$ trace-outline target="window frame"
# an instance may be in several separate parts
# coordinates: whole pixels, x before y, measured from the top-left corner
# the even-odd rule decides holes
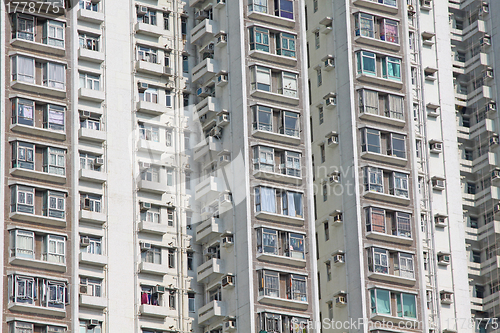
[[[43,32],[43,36],[42,40],[43,44],[61,48],[64,48],[65,44],[65,23],[53,20],[48,20],[44,23]],[[51,33],[53,30],[54,34]]]
[[[11,212],[19,212],[24,213],[35,214],[34,202],[35,200],[35,188],[21,185],[15,185],[11,187]],[[20,201],[20,194],[23,194],[24,200]],[[19,209],[19,205],[21,205],[21,210]]]
[[[391,56],[384,56],[386,57],[382,57],[382,74],[385,79],[393,80],[398,81],[402,81],[401,63],[402,63],[400,58],[393,57]],[[392,63],[392,76],[390,73],[390,67],[389,67]],[[399,73],[399,76],[394,75]]]
[[[35,257],[35,232],[19,229],[15,229],[10,231],[10,257],[21,257],[25,258],[34,259]],[[27,239],[30,238],[31,240],[30,244],[28,244],[29,240],[26,245],[28,245],[25,249],[19,246],[20,240],[19,242],[19,237],[23,237]]]
[[[360,51],[356,52],[357,64],[357,73],[360,75],[366,75],[377,76],[377,56],[374,52],[364,51]],[[367,66],[368,64],[364,61],[370,61],[372,66]],[[369,69],[369,67],[373,67],[373,70]]]
[[[282,32],[276,35],[276,54],[279,55],[294,58],[296,58],[296,36],[292,34]]]
[[[269,53],[270,51],[270,44],[271,38],[269,29],[264,28],[256,26],[249,27],[249,38],[250,50],[259,51]]]
[[[374,191],[380,193],[384,193],[383,170],[379,168],[373,167],[365,167],[364,172],[364,179],[365,191]]]

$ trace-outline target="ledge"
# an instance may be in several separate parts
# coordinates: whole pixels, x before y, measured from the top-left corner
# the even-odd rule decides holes
[[[107,174],[103,172],[85,169],[80,169],[79,172],[79,180],[81,180],[98,183],[101,184],[107,181]]]
[[[266,139],[274,141],[278,141],[291,144],[293,145],[297,145],[297,146],[301,144],[301,138],[299,137],[291,136],[273,132],[261,130],[252,130],[252,135],[259,138]]]
[[[295,27],[295,20],[288,19],[273,15],[270,14],[253,11],[249,12],[248,13],[248,17],[256,20],[274,24],[291,28]]]
[[[14,220],[18,220],[22,221],[39,223],[45,225],[47,225],[59,227],[66,227],[67,221],[66,223],[66,219],[62,219],[44,216],[26,213],[16,212],[14,212],[9,214],[9,218]]]
[[[283,103],[296,106],[299,105],[300,101],[298,97],[287,96],[282,94],[271,92],[260,90],[252,90],[250,93],[252,97],[260,98],[270,100],[274,102]]]
[[[255,213],[255,217],[259,219],[269,220],[275,222],[281,222],[295,225],[302,226],[304,225],[304,218],[295,217],[284,215],[273,213],[260,211]]]
[[[107,256],[95,254],[84,252],[80,252],[79,255],[79,262],[82,263],[100,267],[103,267],[107,265],[108,260]]]
[[[375,239],[384,241],[394,243],[409,245],[413,244],[413,238],[404,237],[396,236],[384,233],[374,232],[367,232],[366,235],[367,238]]]
[[[375,279],[387,282],[396,283],[413,286],[416,282],[416,278],[407,278],[396,275],[386,274],[374,272],[370,272],[372,273],[368,273],[368,278],[373,279]]]
[[[257,300],[260,303],[274,306],[278,306],[297,309],[300,310],[307,310],[309,303],[306,301],[300,301],[282,298],[277,297],[263,296],[259,296]]]
[[[9,263],[13,265],[25,266],[31,268],[35,268],[48,270],[60,272],[66,272],[66,263],[58,263],[40,260],[20,257],[9,257]]]
[[[26,40],[24,39],[16,38],[11,40],[11,45],[22,48],[25,48],[31,50],[39,51],[44,53],[48,53],[60,56],[64,56],[66,52],[64,48],[54,46],[38,42]]]
[[[275,263],[299,267],[306,267],[306,260],[304,259],[299,259],[290,257],[271,254],[265,253],[258,253],[256,257],[257,257],[258,260]]]
[[[66,309],[53,308],[49,307],[45,307],[28,304],[22,303],[17,303],[9,302],[8,306],[8,310],[13,311],[17,311],[25,313],[44,315],[57,317],[62,318],[66,317]]]
[[[163,235],[166,234],[168,230],[168,226],[165,224],[151,222],[141,221],[138,223],[139,231],[141,232],[159,235]]]
[[[409,197],[401,197],[383,193],[372,191],[364,191],[363,196],[366,198],[378,200],[395,203],[405,205],[409,205],[411,201]]]
[[[98,297],[80,294],[79,297],[79,305],[82,307],[86,307],[96,309],[105,309],[107,306],[107,299],[102,297]]]
[[[66,98],[66,89],[60,89],[52,88],[41,85],[36,84],[17,81],[13,81],[11,84],[11,88],[16,89],[24,90],[31,93],[36,93],[58,98]]]
[[[66,135],[65,131],[59,131],[31,126],[19,124],[11,124],[10,127],[11,130],[17,132],[38,136],[54,139],[63,141],[66,140]]]
[[[9,170],[11,175],[22,177],[30,178],[52,182],[61,184],[65,184],[66,182],[66,176],[64,176],[53,174],[48,173],[40,171],[33,170],[21,168],[12,168]]]
[[[94,223],[102,225],[106,222],[106,215],[103,213],[94,212],[86,210],[80,210],[79,213],[79,220],[81,221]]]

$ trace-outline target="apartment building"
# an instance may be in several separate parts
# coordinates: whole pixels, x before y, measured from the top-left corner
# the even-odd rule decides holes
[[[469,302],[471,294],[466,273],[472,274],[465,243],[470,237],[461,208],[462,194],[460,184],[466,174],[463,163],[459,163],[459,150],[464,144],[457,117],[458,104],[467,107],[469,97],[483,107],[491,104],[493,89],[483,86],[471,95],[454,98],[453,83],[455,78],[465,80],[472,71],[481,72],[484,68],[478,57],[471,61],[471,70],[464,69],[465,62],[457,63],[451,54],[467,43],[466,38],[477,43],[487,31],[483,23],[483,34],[472,26],[467,30],[454,31],[449,24],[454,12],[461,16],[468,8],[484,7],[484,1],[381,0],[325,1],[306,1],[309,79],[315,195],[316,232],[320,310],[322,320],[344,321],[353,318],[364,318],[365,324],[360,330],[390,331],[382,322],[402,323],[403,331],[456,332],[471,332],[471,326],[457,325],[454,318],[471,319],[471,309],[479,309]],[[486,313],[473,311],[472,316],[493,317]],[[491,95],[480,95],[486,89]]]
[[[78,332],[83,333],[118,332],[164,333],[169,332],[302,332],[298,326],[310,320],[318,321],[315,253],[311,163],[306,61],[305,16],[303,1],[145,0],[83,0],[75,1],[29,1],[25,9],[8,0],[1,5],[2,111],[0,134],[4,168],[0,168],[2,185],[4,241],[2,332]]]

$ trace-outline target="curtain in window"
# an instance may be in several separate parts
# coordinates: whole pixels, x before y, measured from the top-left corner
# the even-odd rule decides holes
[[[416,304],[415,295],[407,294],[402,294],[403,308],[403,316],[405,317],[416,318]]]
[[[404,118],[403,108],[404,108],[403,104],[404,100],[403,97],[394,95],[389,95],[388,98],[388,110],[389,114],[385,115],[394,118],[403,120]]]
[[[34,110],[33,104],[28,105],[26,104],[22,104],[19,102],[18,106],[17,123],[22,124],[33,126],[33,108]]]
[[[264,187],[260,187],[260,191],[261,209],[263,211],[272,213],[276,213],[276,197],[275,190],[271,188]]]
[[[382,27],[381,35],[382,33],[382,40],[383,40],[394,43],[398,43],[398,27],[397,22],[390,20],[384,20],[384,24],[383,22],[381,29]]]
[[[387,290],[383,290],[377,289],[376,292],[376,313],[383,314],[391,314],[390,309],[390,292]]]
[[[377,209],[373,209],[372,207],[370,216],[371,222],[371,231],[385,233],[385,213],[383,210]]]
[[[281,17],[289,19],[293,19],[293,2],[290,0],[278,0],[279,4],[279,14],[276,15]]]
[[[290,237],[290,247],[291,257],[300,259],[304,259],[304,236],[300,235],[291,234]]]
[[[263,244],[264,252],[266,253],[277,254],[277,234],[275,233],[272,234],[267,232],[264,232],[262,236],[263,238]]]
[[[47,77],[48,81],[46,84],[47,86],[52,87],[58,89],[64,89],[65,75],[65,70],[64,65],[51,63],[47,63]]]
[[[388,77],[391,78],[401,79],[400,66],[400,60],[395,58],[389,57],[387,59],[387,69]]]
[[[294,97],[297,97],[297,76],[294,74],[288,74],[284,73],[282,78],[283,82],[283,95]]]
[[[365,14],[361,14],[360,13],[359,18],[360,31],[358,35],[364,36],[372,38],[374,37],[374,33],[373,16]]]
[[[17,74],[17,78],[15,78],[15,80],[32,83],[34,83],[34,59],[22,56],[18,56],[14,58],[17,63],[17,70],[15,67],[14,69]]]
[[[51,109],[49,109],[48,114],[48,120],[49,124],[53,124],[57,125],[64,126],[64,112],[62,111]]]
[[[378,97],[378,93],[375,91],[368,90],[364,90],[364,98],[363,102],[364,108],[364,112],[368,113],[377,114],[379,113],[378,108],[379,108],[378,104],[379,102]]]
[[[20,256],[30,258],[34,257],[33,256],[33,236],[31,232],[26,232],[18,230],[17,232],[16,247],[16,256]]]

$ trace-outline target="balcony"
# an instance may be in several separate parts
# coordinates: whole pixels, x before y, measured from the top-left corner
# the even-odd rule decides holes
[[[33,83],[29,83],[20,81],[11,81],[11,88],[16,89],[28,91],[27,92],[40,94],[58,98],[66,98],[66,89],[58,89],[45,86]]]
[[[202,101],[197,104],[196,105],[196,109],[199,117],[203,116],[209,112],[217,112],[219,108],[218,105],[218,99],[214,97],[210,96],[206,96]]]
[[[138,149],[144,152],[148,153],[163,154],[166,150],[167,149],[166,145],[159,142],[150,141],[150,140],[139,139],[138,142]]]
[[[198,325],[207,325],[216,320],[221,319],[226,316],[226,312],[225,303],[221,301],[212,301],[198,309]]]
[[[166,234],[168,230],[168,226],[165,224],[150,222],[145,221],[141,221],[138,223],[139,231],[141,232],[158,235],[162,235]]]
[[[270,131],[260,130],[256,130],[254,129],[251,134],[255,137],[268,140],[277,141],[294,145],[298,145],[302,142],[300,136],[292,136],[279,133]]]
[[[391,155],[385,154],[381,154],[367,151],[361,153],[361,157],[367,159],[386,163],[391,164],[402,166],[407,166],[405,165],[409,162],[406,158],[402,158]]]
[[[164,194],[167,190],[167,186],[165,183],[161,182],[157,182],[149,181],[142,179],[138,181],[138,189],[141,191],[147,192],[155,194]]]
[[[32,41],[25,39],[19,38],[15,38],[11,40],[11,45],[22,48],[45,53],[52,54],[60,56],[65,56],[65,48],[50,45],[39,42]]]
[[[8,310],[15,312],[19,312],[26,313],[32,315],[34,314],[39,315],[53,316],[55,317],[62,318],[66,317],[66,309],[55,308],[51,307],[45,307],[24,303],[20,303],[8,302]]]
[[[197,184],[195,188],[195,200],[198,200],[204,197],[207,202],[210,202],[217,199],[221,193],[224,189],[222,179],[217,177],[211,176]]]
[[[360,81],[373,84],[380,85],[392,88],[401,89],[403,88],[403,82],[400,80],[387,79],[382,77],[380,77],[373,75],[361,74],[357,74],[356,79]]]
[[[194,161],[199,162],[202,157],[203,157],[210,152],[215,156],[216,154],[222,150],[220,141],[211,136],[204,140],[199,143],[199,144],[194,147]]]
[[[91,11],[91,10],[82,9],[80,8],[77,13],[77,18],[78,20],[87,22],[95,24],[99,24],[103,22],[104,20],[104,13]]]
[[[294,28],[295,26],[295,21],[291,19],[284,18],[270,14],[260,12],[256,11],[249,11],[248,13],[248,17],[252,19],[253,19],[267,23],[270,23],[290,28]]]
[[[300,259],[282,255],[279,255],[267,253],[258,253],[256,257],[257,257],[258,260],[272,263],[292,266],[299,267],[303,268],[306,267],[306,260],[304,259]]]
[[[299,105],[300,101],[298,97],[290,96],[278,93],[261,90],[252,90],[250,93],[252,97],[266,99],[273,102],[278,103],[283,103],[296,106]]]
[[[11,124],[10,127],[11,130],[17,132],[37,136],[59,140],[66,140],[66,135],[65,131],[58,131],[50,129],[47,129],[39,127],[25,125],[19,124]]]
[[[360,119],[383,123],[391,125],[400,127],[404,127],[406,123],[407,122],[403,119],[394,118],[382,115],[366,112],[362,113],[360,113],[359,117]]]
[[[409,205],[411,201],[409,197],[401,196],[397,196],[389,194],[377,192],[375,191],[365,191],[363,194],[364,197],[370,199],[379,200],[398,204]]]
[[[79,297],[79,303],[80,307],[83,307],[102,310],[106,308],[107,306],[107,299],[102,297],[98,297],[80,294]]]
[[[83,139],[100,143],[106,141],[106,136],[107,136],[105,131],[101,131],[92,129],[84,128],[80,128],[78,131],[78,135],[79,139]]]
[[[298,226],[303,226],[304,224],[304,218],[302,217],[295,217],[274,213],[261,211],[255,213],[255,217],[259,219],[267,220],[275,222],[281,222]]]
[[[169,268],[165,265],[145,262],[140,262],[139,267],[139,272],[141,273],[155,275],[163,276],[167,274]]]
[[[103,102],[105,99],[105,94],[103,91],[90,89],[86,88],[79,88],[78,93],[78,95],[79,99],[94,102]]]
[[[201,243],[205,240],[207,240],[215,236],[220,236],[224,231],[222,225],[222,221],[218,218],[212,217],[198,225],[196,228],[196,242]]]
[[[389,283],[395,283],[407,285],[411,286],[415,285],[416,280],[413,278],[404,277],[399,275],[391,274],[387,274],[375,272],[369,272],[368,274],[368,278],[378,280]]]
[[[201,82],[205,82],[216,75],[219,71],[219,67],[217,61],[211,58],[207,58],[199,63],[193,68],[192,73],[192,82],[195,83],[201,79]]]
[[[266,52],[257,50],[252,50],[249,52],[249,56],[256,59],[267,61],[282,65],[295,66],[296,66],[297,62],[297,59],[293,57],[284,56],[276,54],[270,52]]]
[[[374,239],[387,242],[402,244],[409,245],[413,244],[413,239],[408,237],[398,236],[392,235],[387,233],[375,232],[367,232],[366,235],[367,238]]]
[[[270,172],[263,170],[255,170],[253,173],[254,177],[261,179],[270,180],[289,184],[298,185],[302,184],[302,178],[275,172]]]
[[[42,260],[33,259],[21,257],[9,257],[9,263],[13,265],[24,266],[30,268],[35,268],[53,271],[65,273],[66,271],[66,263],[59,263]]]
[[[283,298],[278,297],[264,296],[259,296],[257,301],[263,304],[274,306],[278,306],[300,310],[307,310],[308,308],[309,303],[306,301],[301,301]]]
[[[371,0],[356,0],[352,2],[356,5],[363,7],[382,11],[394,14],[398,14],[398,7],[396,6],[387,5],[383,3],[378,3],[381,1]]]
[[[104,52],[100,52],[83,48],[80,47],[78,50],[78,59],[81,60],[87,61],[100,64],[100,63],[104,62],[105,58]]]
[[[79,255],[79,262],[85,264],[91,265],[94,266],[103,267],[107,265],[108,260],[107,256],[96,254],[84,252],[80,252]]]
[[[9,170],[11,175],[39,180],[49,181],[54,183],[65,184],[66,182],[66,176],[62,175],[53,174],[46,172],[39,171],[21,168],[12,168]]]
[[[207,19],[204,19],[190,31],[191,37],[191,43],[198,44],[202,44],[204,38],[208,36],[208,37],[213,38],[214,36],[218,31],[217,26],[215,21]]]
[[[165,106],[162,105],[158,103],[154,103],[145,101],[138,101],[136,105],[137,111],[138,111],[156,116],[160,116],[161,115],[166,111]]]
[[[159,318],[165,318],[169,316],[176,316],[178,312],[167,307],[162,306],[158,306],[145,304],[141,304],[139,310],[141,315],[144,316]]]
[[[150,62],[146,61],[139,60],[135,62],[135,67],[136,71],[141,73],[157,75],[158,76],[170,76],[171,74],[171,69],[172,68],[163,66],[162,64]]]
[[[159,37],[163,35],[164,31],[162,27],[160,26],[147,24],[142,22],[137,22],[135,25],[135,31],[136,33],[158,38]]]
[[[43,225],[61,227],[66,227],[66,219],[63,219],[45,216],[26,213],[18,212],[12,212],[8,215],[10,219],[22,221],[26,222],[30,222],[39,223]]]
[[[95,212],[88,210],[80,210],[79,215],[79,219],[80,221],[93,223],[101,225],[105,223],[106,221],[106,215],[103,213],[99,212]]]
[[[107,174],[103,172],[85,169],[80,169],[79,172],[79,180],[87,181],[101,184],[107,181]]]
[[[222,276],[224,273],[223,267],[223,263],[224,263],[222,259],[217,259],[213,258],[198,266],[197,271],[197,280],[199,283],[204,282],[205,279]]]

